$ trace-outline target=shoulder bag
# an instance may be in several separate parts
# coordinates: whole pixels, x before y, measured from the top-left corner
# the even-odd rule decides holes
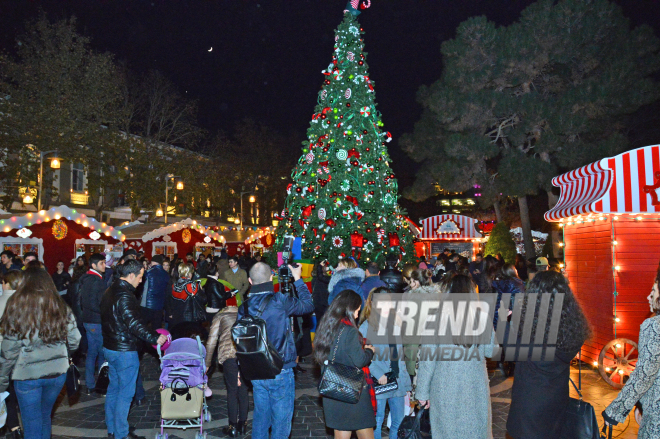
[[[344,325],[340,332],[336,342],[332,359],[329,363],[326,359],[324,363],[325,366],[323,372],[318,388],[320,394],[325,397],[352,404],[356,404],[360,399],[365,379],[363,369],[353,366],[349,366],[334,362],[340,339],[345,327]]]
[[[578,360],[579,370],[579,387],[569,378],[570,381],[578,394],[579,400],[571,397],[564,411],[561,423],[563,425],[559,439],[600,439],[599,428],[594,408],[591,404],[583,400],[581,389],[581,359]]]

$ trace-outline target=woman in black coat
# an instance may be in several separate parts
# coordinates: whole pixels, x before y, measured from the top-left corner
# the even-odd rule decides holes
[[[312,293],[315,310],[315,314],[317,319],[317,325],[319,325],[328,307],[328,285],[330,281],[330,277],[327,273],[327,263],[325,260],[324,262],[318,263],[312,279]]]
[[[316,333],[314,355],[317,362],[323,365],[327,361],[333,361],[340,364],[366,369],[364,377],[369,377],[368,366],[373,356],[374,348],[370,345],[365,345],[364,340],[360,334],[356,325],[362,302],[361,296],[354,291],[346,290],[340,293],[330,305]],[[363,384],[360,400],[355,404],[347,403],[323,397],[323,404],[326,426],[335,430],[334,437],[338,439],[349,439],[352,431],[356,431],[358,439],[374,439],[373,430],[376,424],[375,415],[375,396],[371,382],[368,378]]]
[[[531,282],[525,294],[520,322],[524,322],[526,312],[535,312],[535,319],[530,340],[534,340],[537,327],[538,312],[544,295],[551,294],[550,306],[548,312],[548,323],[552,317],[553,305],[559,294],[564,294],[555,355],[553,361],[526,361],[522,358],[516,363],[515,376],[512,391],[512,400],[507,423],[507,431],[513,439],[554,439],[560,436],[563,419],[562,414],[569,402],[570,361],[576,356],[584,342],[589,338],[591,333],[588,323],[567,282],[563,275],[557,272],[546,271],[538,273]],[[536,303],[528,302],[529,294],[539,293]],[[546,322],[542,320],[543,329],[547,338],[550,329]]]

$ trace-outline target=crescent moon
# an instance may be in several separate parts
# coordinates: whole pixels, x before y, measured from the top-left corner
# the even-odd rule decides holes
[[[213,48],[212,46],[208,51],[208,52],[212,52]]]

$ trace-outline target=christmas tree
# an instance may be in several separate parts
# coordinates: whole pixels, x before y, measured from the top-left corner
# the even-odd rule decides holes
[[[361,262],[376,261],[382,264],[388,254],[393,253],[408,261],[414,257],[413,236],[397,202],[398,192],[397,181],[389,165],[390,159],[385,145],[392,139],[390,133],[382,130],[381,114],[376,110],[374,82],[369,75],[361,28],[357,20],[357,1],[352,1],[345,12],[343,21],[336,30],[332,61],[323,72],[324,79],[300,158],[292,173],[293,183],[287,187],[288,194],[277,232],[276,248],[281,244],[283,235],[302,237],[303,257],[316,260],[328,259],[333,266],[342,257],[353,256]]]

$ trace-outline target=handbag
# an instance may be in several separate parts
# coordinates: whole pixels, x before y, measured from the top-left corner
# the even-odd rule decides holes
[[[69,367],[66,373],[66,384],[67,396],[70,398],[74,396],[79,392],[80,388],[80,377],[81,375],[78,369],[69,356]],[[69,351],[68,342],[67,340],[66,344],[67,352],[67,357]]]
[[[335,358],[340,339],[345,327],[342,327],[336,342],[332,359],[329,363],[326,359],[324,363],[325,366],[323,372],[318,388],[320,394],[325,397],[348,403],[355,404],[360,400],[365,378],[364,373],[361,368],[335,363]]]
[[[420,408],[416,415],[414,415],[414,409],[412,409],[409,415],[404,417],[398,429],[397,434],[397,439],[430,439],[431,437],[430,431],[426,432],[421,428],[422,418],[426,412],[424,408]]]
[[[387,378],[387,383],[383,385],[378,383],[377,379],[373,378],[373,385],[375,394],[377,395],[398,389],[398,384],[397,377],[394,376],[394,372],[390,371],[385,374]]]
[[[563,413],[562,426],[561,434],[558,439],[601,439],[599,431],[599,427],[594,408],[591,404],[583,400],[581,389],[581,365],[579,360],[579,387],[575,385],[572,379],[569,379],[579,396],[579,399],[571,398]]]
[[[104,362],[99,370],[97,381],[96,379],[95,391],[99,394],[105,395],[107,393],[107,389],[109,385],[109,362]]]

